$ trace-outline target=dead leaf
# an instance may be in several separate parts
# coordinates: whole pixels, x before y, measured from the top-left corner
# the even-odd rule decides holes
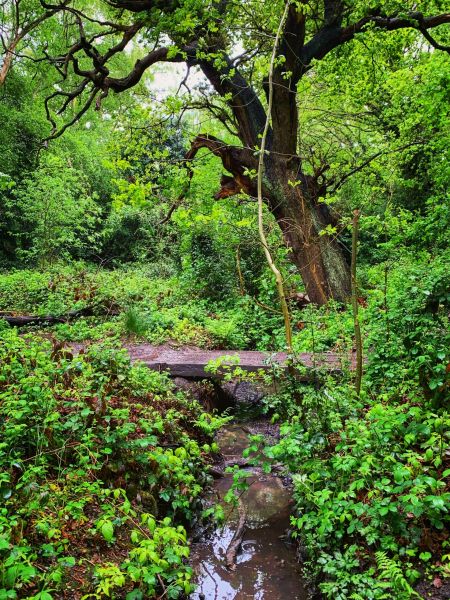
[[[443,583],[440,577],[435,577],[433,581],[433,586],[438,589],[442,587]]]

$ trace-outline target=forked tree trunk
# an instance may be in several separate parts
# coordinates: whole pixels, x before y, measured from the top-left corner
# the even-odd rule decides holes
[[[347,261],[343,249],[334,235],[319,235],[329,225],[336,225],[326,205],[318,201],[318,189],[313,180],[302,174],[298,157],[289,160],[270,149],[265,156],[263,188],[263,197],[280,227],[287,245],[291,250],[290,257],[300,273],[311,302],[321,305],[332,299],[342,302],[350,301],[351,294],[350,261]],[[221,158],[224,168],[233,175],[233,180],[227,176],[222,178],[222,188],[216,195],[217,200],[243,191],[253,197],[257,197],[256,180],[246,175],[246,170],[256,170],[257,165],[254,152],[244,147],[230,146],[212,135],[200,134],[193,140],[190,150],[185,157],[189,165],[200,148],[208,148],[212,153]]]

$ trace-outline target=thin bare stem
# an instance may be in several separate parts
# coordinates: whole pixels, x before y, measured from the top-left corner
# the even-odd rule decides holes
[[[356,351],[356,361],[355,384],[356,392],[359,398],[361,389],[363,360],[362,343],[361,331],[358,312],[357,285],[357,271],[356,267],[357,263],[357,256],[358,236],[359,218],[360,214],[359,210],[355,210],[353,214],[352,241],[351,275],[351,293],[353,313]]]
[[[267,262],[274,275],[284,320],[286,343],[288,352],[292,352],[292,331],[290,315],[285,293],[282,275],[275,262],[270,251],[264,229],[263,212],[263,185],[264,163],[265,150],[267,135],[269,130],[273,99],[273,75],[277,50],[279,42],[288,13],[290,3],[288,0],[285,7],[274,42],[269,69],[268,87],[269,87],[267,116],[261,139],[257,176],[258,219],[258,227],[259,235],[264,251]]]

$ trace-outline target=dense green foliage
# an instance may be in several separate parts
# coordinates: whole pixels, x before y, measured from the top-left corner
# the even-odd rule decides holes
[[[449,342],[448,311],[449,304],[447,264],[440,261],[421,263],[416,259],[413,267],[405,257],[390,272],[386,299],[379,291],[379,286],[369,291],[367,307],[364,312],[364,331],[367,337],[368,361],[364,395],[358,399],[349,383],[318,375],[320,383],[314,389],[291,382],[280,394],[266,399],[267,407],[277,411],[278,418],[290,417],[281,427],[283,438],[279,445],[266,451],[288,465],[294,480],[298,511],[292,522],[303,547],[307,568],[321,581],[320,588],[328,598],[413,598],[413,585],[425,574],[438,582],[449,575],[449,540],[446,532],[449,526],[450,422],[446,376]],[[401,577],[386,576],[381,557],[389,556]],[[383,275],[379,267],[370,271],[373,277]]]
[[[81,27],[74,12],[51,14],[27,29],[45,10],[38,0],[0,2],[1,68],[6,64],[8,46],[20,32],[0,93],[0,314],[64,317],[70,311],[84,310],[89,314],[47,327],[12,328],[0,319],[0,600],[13,599],[90,598],[183,598],[193,589],[189,555],[189,533],[203,514],[202,493],[210,481],[206,466],[217,450],[213,434],[228,418],[208,413],[188,395],[176,390],[167,376],[130,363],[123,345],[143,342],[210,349],[285,350],[284,327],[274,283],[258,238],[256,202],[245,192],[217,197],[223,163],[204,147],[191,162],[184,159],[191,140],[203,130],[234,146],[239,145],[232,94],[216,92],[238,67],[264,104],[271,35],[277,28],[283,1],[232,2],[222,15],[215,1],[154,2],[153,10],[137,12],[142,28],[125,52],[113,54],[108,66],[114,77],[124,76],[161,40],[170,40],[173,60],[193,39],[221,73],[214,92],[199,81],[199,72],[172,86],[179,65],[165,65],[170,90],[158,83],[161,73],[147,70],[128,93],[97,96],[91,110],[78,114],[88,96],[87,88],[69,100],[65,93],[80,83],[77,72],[65,71],[62,57],[79,36]],[[332,301],[319,308],[303,302],[304,285],[272,213],[265,209],[264,220],[270,248],[284,279],[293,326],[293,363],[308,351],[319,366],[322,353],[332,349],[342,361],[342,372],[331,374],[314,367],[308,384],[274,369],[269,378],[274,392],[264,398],[264,413],[281,427],[280,442],[264,449],[269,458],[283,464],[295,490],[291,529],[304,563],[304,575],[329,600],[437,598],[450,575],[449,255],[450,189],[448,104],[450,83],[447,54],[439,49],[450,37],[441,24],[428,39],[414,26],[392,31],[372,23],[321,59],[314,59],[296,85],[299,120],[298,154],[305,177],[324,187],[318,206],[333,213],[332,222],[319,233],[326,240],[337,240],[350,263],[352,210],[361,210],[358,264],[358,298],[365,359],[362,393],[356,396],[349,358],[355,347],[352,307]],[[92,15],[83,25],[94,46],[78,56],[81,70],[97,66],[94,50],[102,54],[121,39],[130,15],[114,6],[141,2],[68,2]],[[345,4],[344,25],[370,16],[403,16],[418,3],[356,0]],[[320,25],[322,2],[291,2],[307,20],[304,36],[309,40]],[[427,0],[420,9],[430,15],[444,10],[442,1]],[[102,36],[100,17],[117,21],[120,28]],[[226,75],[225,50],[241,56]],[[52,130],[74,120],[62,136],[46,140]],[[46,112],[44,99],[54,93],[58,96]],[[290,85],[292,73],[287,69],[281,80]],[[81,343],[87,348],[79,352],[70,345]],[[61,97],[67,106],[56,114]]]
[[[95,591],[94,597],[109,595],[112,589],[127,590],[129,598],[150,597],[164,583],[173,599],[190,590],[190,571],[184,563],[188,550],[184,525],[189,524],[200,507],[199,498],[205,478],[202,467],[211,450],[210,436],[221,422],[202,412],[198,404],[174,393],[168,378],[141,367],[131,367],[125,354],[112,347],[96,347],[75,356],[56,342],[18,336],[16,332],[5,330],[0,339],[1,440],[0,449],[2,509],[0,519],[1,597],[48,598],[66,588],[66,594],[80,585],[77,573],[83,574],[87,593]],[[89,546],[94,546],[100,558],[94,564],[84,556]]]

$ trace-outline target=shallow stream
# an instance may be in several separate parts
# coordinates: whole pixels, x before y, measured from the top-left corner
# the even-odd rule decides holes
[[[264,473],[259,467],[248,467],[248,489],[240,495],[241,506],[245,514],[245,529],[234,569],[226,568],[226,552],[238,526],[239,512],[223,501],[224,496],[232,484],[232,475],[227,474],[215,480],[212,498],[224,504],[225,524],[217,528],[206,540],[192,544],[192,565],[197,576],[197,589],[191,596],[191,600],[241,600],[245,599],[266,600],[306,600],[308,595],[302,584],[300,566],[296,559],[295,547],[289,543],[286,535],[292,506],[291,490],[281,476]],[[248,436],[254,433],[261,433],[261,423],[246,422],[227,426],[220,431],[217,439],[225,464],[242,464],[242,451],[249,446]],[[267,423],[268,436],[274,434]]]

